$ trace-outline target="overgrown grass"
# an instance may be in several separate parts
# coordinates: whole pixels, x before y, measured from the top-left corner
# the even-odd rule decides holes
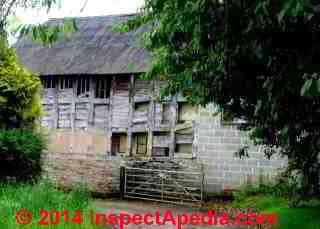
[[[85,189],[79,186],[69,193],[65,193],[60,191],[51,184],[47,182],[42,182],[35,185],[25,184],[3,185],[5,184],[0,185],[0,221],[1,229],[11,229],[23,227],[24,228],[30,228],[34,229],[41,228],[71,229],[75,228],[96,229],[97,227],[89,224],[89,214],[90,210],[93,210],[89,193],[85,191]],[[38,212],[42,209],[48,211],[55,210],[62,212],[68,209],[69,213],[69,223],[65,224],[63,216],[61,216],[61,223],[54,225],[38,225],[41,216]],[[20,225],[16,221],[16,213],[21,210],[30,210],[33,215],[32,223],[28,225]],[[83,211],[82,215],[84,222],[80,224],[75,224],[70,221],[74,215],[77,209]],[[50,216],[46,221],[49,221]]]
[[[320,200],[315,199],[307,201],[302,201],[298,206],[294,207],[289,207],[288,200],[284,195],[278,195],[269,187],[261,186],[263,187],[260,191],[258,187],[252,187],[246,188],[236,196],[233,206],[241,209],[254,208],[260,212],[269,213],[274,213],[280,216],[279,224],[274,227],[277,229],[320,229]]]

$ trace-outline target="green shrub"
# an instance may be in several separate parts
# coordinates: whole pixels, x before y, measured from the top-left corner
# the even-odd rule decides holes
[[[25,181],[37,178],[41,172],[41,153],[45,150],[46,146],[46,140],[44,136],[40,133],[33,130],[21,129],[12,129],[10,130],[0,130],[0,180],[10,180]]]
[[[254,196],[265,195],[277,197],[281,197],[288,198],[291,200],[295,201],[295,198],[298,197],[301,191],[301,184],[300,177],[296,175],[284,173],[278,176],[274,182],[264,182],[261,178],[258,184],[253,184],[249,183],[242,187],[241,191],[234,193],[235,199],[236,201],[240,201],[248,197]]]
[[[10,128],[29,127],[34,125],[34,121],[40,116],[41,112],[40,93],[41,85],[40,78],[27,70],[18,63],[16,55],[12,48],[3,48],[0,58],[0,128]]]

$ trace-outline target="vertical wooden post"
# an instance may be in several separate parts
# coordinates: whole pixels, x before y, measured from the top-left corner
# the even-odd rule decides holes
[[[178,105],[177,98],[175,95],[172,100],[171,107],[171,112],[172,116],[170,122],[171,129],[170,132],[170,143],[169,152],[169,156],[172,160],[174,158],[175,146],[176,148],[175,139],[175,129],[177,124],[178,118]]]
[[[73,90],[71,106],[71,125],[72,131],[74,134],[75,130],[75,126],[76,110],[76,106],[77,90],[78,80],[75,78],[73,78],[72,81],[73,83],[72,84]]]
[[[148,117],[148,141],[147,156],[152,157],[153,140],[154,124],[155,117],[154,112],[155,108],[154,107],[154,80],[150,81],[149,95],[150,99]]]
[[[58,128],[59,114],[59,95],[58,84],[54,82],[56,82],[54,78],[52,79],[55,85],[54,88],[54,101],[53,108],[54,112],[53,115],[53,119],[54,123],[53,126],[56,130]]]
[[[126,186],[126,173],[125,175],[126,171],[125,166],[121,165],[123,166],[120,166],[120,196],[121,200],[123,200],[125,196]]]
[[[94,125],[94,104],[95,92],[96,82],[93,77],[90,77],[89,82],[90,89],[89,87],[90,94],[89,101],[89,112],[88,123],[88,127],[93,127]]]
[[[133,119],[134,101],[134,86],[135,82],[134,75],[130,75],[129,92],[129,116],[127,134],[127,147],[129,156],[133,156],[132,147],[132,135]]]
[[[109,143],[107,147],[107,152],[111,152],[112,144],[112,128],[113,110],[113,99],[115,87],[116,82],[114,81],[116,80],[114,76],[113,76],[111,80],[110,93],[109,101],[108,112],[108,120],[106,132],[107,132],[108,143]]]

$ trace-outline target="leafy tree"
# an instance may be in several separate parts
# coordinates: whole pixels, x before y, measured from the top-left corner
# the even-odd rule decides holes
[[[320,97],[316,96],[320,91],[319,75],[320,69],[320,4],[315,0],[155,0],[146,0],[140,15],[122,26],[122,30],[131,30],[142,24],[149,24],[150,30],[145,36],[145,45],[154,55],[153,64],[145,76],[148,79],[160,77],[169,81],[163,95],[181,92],[193,103],[204,105],[213,102],[219,105],[227,113],[239,118],[245,118],[248,122],[245,128],[251,131],[251,135],[255,142],[267,146],[265,152],[267,156],[279,153],[289,158],[289,170],[299,170],[303,175],[304,188],[311,194],[319,193],[319,168],[318,157],[320,150]]]
[[[40,103],[39,95],[41,84],[39,77],[31,73],[18,64],[16,56],[13,49],[7,47],[0,57],[0,128],[10,128],[31,127],[34,123],[35,119],[39,117],[41,108]]]
[[[32,8],[45,8],[49,11],[52,7],[54,5],[60,4],[60,0],[2,0],[0,3],[0,128],[14,128],[29,127],[33,126],[34,122],[40,115],[40,105],[39,94],[41,86],[40,79],[20,65],[17,60],[14,50],[8,47],[7,36],[6,29],[8,25],[8,17],[14,13],[14,11],[17,7]],[[41,25],[37,26],[31,26],[27,25],[21,27],[21,33],[32,33],[35,39],[41,40],[45,42],[50,42],[58,38],[58,34],[60,32],[60,27],[50,28]],[[66,30],[73,26],[70,22],[60,26]]]
[[[7,34],[6,29],[8,25],[8,17],[12,15],[16,9],[17,7],[30,8],[44,8],[48,11],[55,5],[60,5],[60,0],[1,0],[0,3],[0,45],[1,43],[0,49],[0,54],[2,54],[1,52],[5,52],[6,51],[1,49],[2,48],[8,45],[7,40]],[[41,27],[35,27],[34,31],[38,31],[43,30]],[[25,26],[28,27],[30,26]]]

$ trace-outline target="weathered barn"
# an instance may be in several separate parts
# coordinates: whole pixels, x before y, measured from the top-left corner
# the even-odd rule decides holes
[[[105,149],[101,149],[105,153],[144,156],[151,155],[174,156],[174,152],[192,154],[192,141],[193,143],[191,116],[187,113],[193,110],[184,100],[178,97],[168,101],[156,102],[163,82],[155,81],[146,81],[139,79],[139,74],[146,71],[151,56],[139,46],[139,36],[144,30],[143,28],[131,33],[120,33],[112,32],[112,26],[126,20],[128,16],[114,17],[79,18],[77,22],[80,32],[50,47],[42,46],[36,46],[30,39],[18,43],[17,47],[22,61],[27,67],[40,74],[43,82],[43,104],[45,112],[41,120],[42,126],[59,129],[82,130],[93,129],[102,130],[105,134],[109,144]],[[63,22],[60,20],[50,20],[47,24],[52,25]]]
[[[27,38],[20,39],[15,46],[21,61],[26,67],[39,74],[43,83],[43,103],[44,113],[40,124],[50,130],[51,142],[49,150],[54,161],[59,162],[53,166],[50,162],[47,170],[65,182],[80,174],[83,179],[96,181],[92,190],[110,192],[111,178],[118,176],[119,162],[133,158],[163,158],[182,161],[185,163],[201,165],[204,169],[206,190],[209,192],[238,187],[249,179],[255,178],[261,174],[274,177],[278,168],[284,165],[284,161],[280,159],[267,160],[256,146],[252,148],[252,158],[244,160],[234,158],[234,152],[246,143],[247,137],[236,128],[236,123],[223,123],[220,115],[212,115],[209,108],[192,107],[180,96],[175,96],[159,101],[160,90],[166,83],[162,81],[145,81],[139,78],[140,74],[147,71],[152,56],[141,47],[140,36],[146,29],[142,27],[136,31],[125,33],[114,32],[113,26],[127,20],[131,15],[113,16],[75,18],[79,31],[50,46],[44,46]],[[51,19],[46,24],[53,25],[63,22],[62,19]],[[109,183],[105,181],[108,177]],[[66,171],[70,171],[66,176]]]

